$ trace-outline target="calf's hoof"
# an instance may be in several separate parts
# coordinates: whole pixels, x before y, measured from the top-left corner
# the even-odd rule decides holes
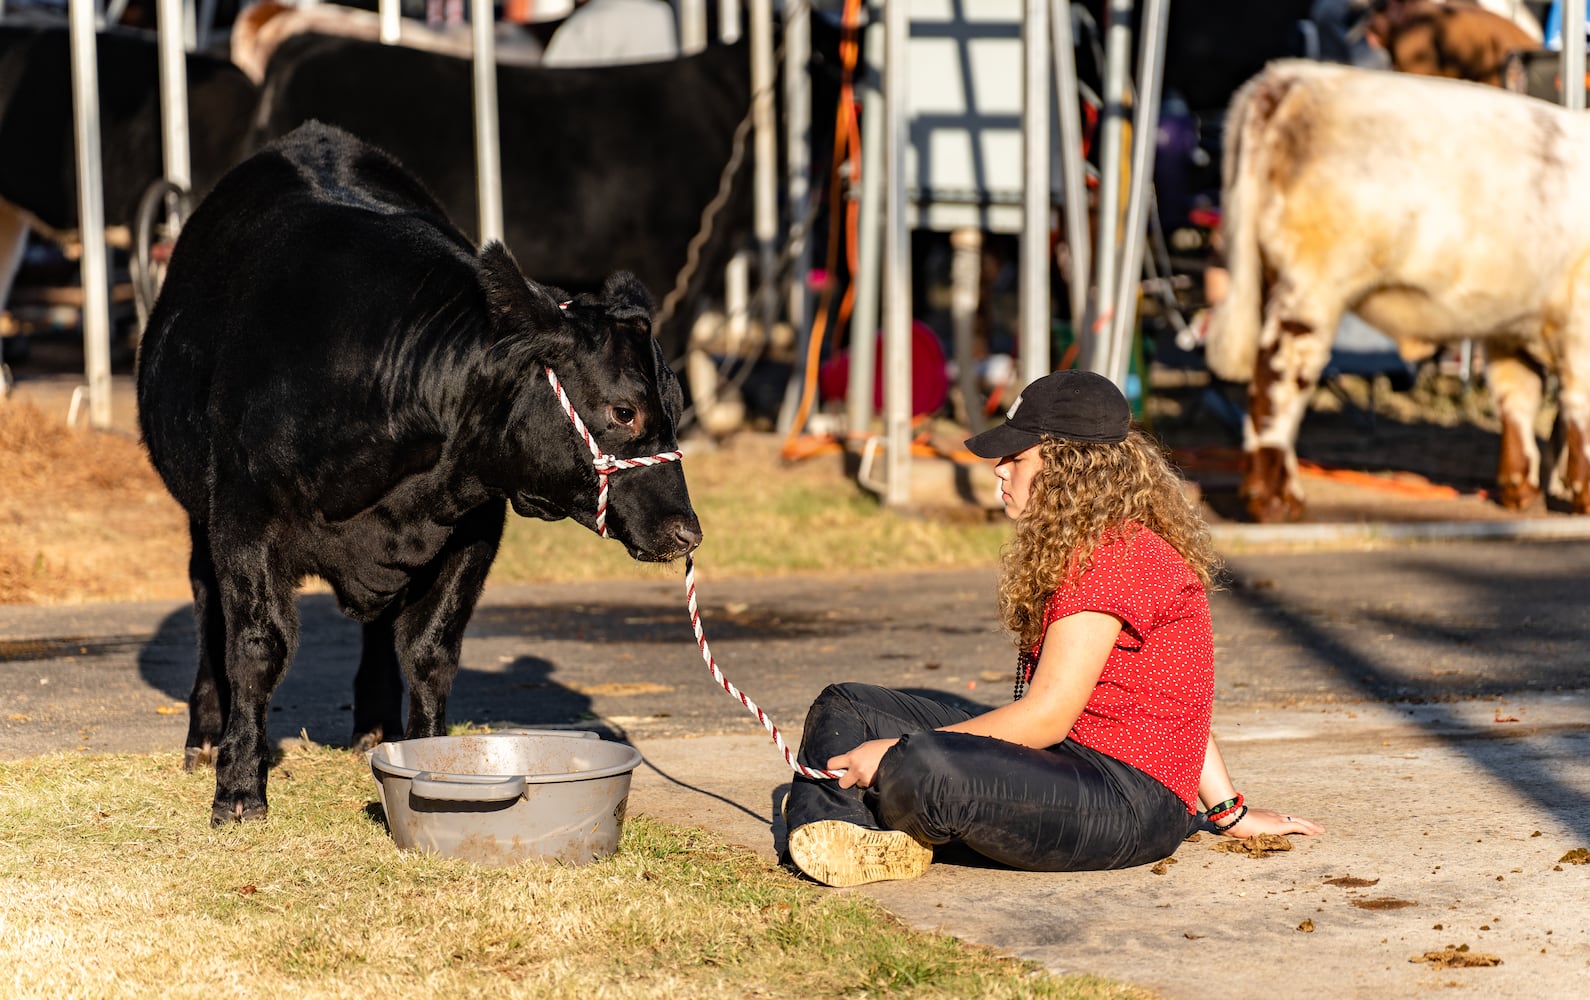
[[[212,806],[211,827],[221,827],[229,824],[250,821],[262,820],[266,818],[268,808],[265,802],[248,797],[240,797],[227,799],[217,797]]]
[[[218,749],[214,744],[206,743],[200,746],[186,746],[184,753],[183,770],[189,772],[215,766],[217,757]]]

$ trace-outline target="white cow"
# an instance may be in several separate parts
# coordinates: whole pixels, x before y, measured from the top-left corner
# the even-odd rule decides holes
[[[1546,368],[1556,370],[1567,445],[1563,477],[1575,512],[1590,513],[1590,117],[1573,115],[1551,104],[1477,84],[1290,60],[1272,64],[1237,91],[1227,116],[1223,195],[1223,237],[1231,273],[1231,293],[1212,313],[1206,361],[1217,375],[1250,384],[1242,491],[1252,517],[1262,521],[1298,518],[1304,509],[1293,446],[1308,400],[1331,353],[1331,340],[1343,312],[1351,311],[1400,341],[1440,342],[1483,337],[1490,360],[1487,381],[1504,425],[1498,481],[1504,506],[1523,509],[1540,498],[1540,454],[1533,430]]]

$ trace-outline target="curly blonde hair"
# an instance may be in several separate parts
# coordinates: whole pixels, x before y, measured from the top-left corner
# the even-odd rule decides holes
[[[1120,443],[1080,443],[1045,436],[1041,443],[1043,466],[1033,481],[1030,499],[1003,554],[998,599],[1002,623],[1015,635],[1019,650],[1030,650],[1041,640],[1045,605],[1052,592],[1090,567],[1093,550],[1107,530],[1130,521],[1140,522],[1171,545],[1208,589],[1212,589],[1220,565],[1207,527],[1185,491],[1183,481],[1156,442],[1134,427]]]

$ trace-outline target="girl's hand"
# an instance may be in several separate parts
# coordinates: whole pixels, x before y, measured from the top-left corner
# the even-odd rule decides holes
[[[866,788],[871,787],[881,756],[898,741],[894,739],[879,739],[866,742],[846,753],[830,758],[827,764],[827,770],[844,770],[845,774],[838,781],[841,788],[857,787]]]
[[[1288,814],[1284,815],[1268,809],[1250,807],[1241,822],[1224,831],[1223,835],[1238,838],[1245,838],[1264,833],[1278,835],[1293,833],[1310,836],[1324,833],[1324,827],[1309,819]]]

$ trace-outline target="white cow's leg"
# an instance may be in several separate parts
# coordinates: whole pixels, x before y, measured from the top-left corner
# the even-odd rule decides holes
[[[1562,483],[1567,489],[1573,511],[1578,514],[1590,514],[1590,382],[1590,328],[1582,327],[1568,332],[1559,362],[1559,417],[1567,434],[1562,458]]]
[[[1563,478],[1573,510],[1577,514],[1590,514],[1590,394],[1582,383],[1571,394],[1565,389],[1560,398],[1562,417],[1566,431],[1566,444],[1563,457],[1565,465]]]
[[[1261,522],[1300,519],[1304,509],[1304,496],[1297,472],[1295,443],[1300,423],[1329,356],[1341,308],[1330,303],[1312,302],[1278,285],[1266,295],[1265,313],[1250,391],[1244,438],[1245,466],[1241,492],[1251,518]]]
[[[1542,404],[1542,380],[1539,370],[1528,358],[1509,346],[1494,344],[1488,347],[1489,356],[1486,371],[1487,384],[1502,425],[1502,437],[1497,477],[1501,505],[1512,510],[1523,510],[1536,503],[1541,496],[1540,479],[1540,453],[1535,434],[1535,422]]]

